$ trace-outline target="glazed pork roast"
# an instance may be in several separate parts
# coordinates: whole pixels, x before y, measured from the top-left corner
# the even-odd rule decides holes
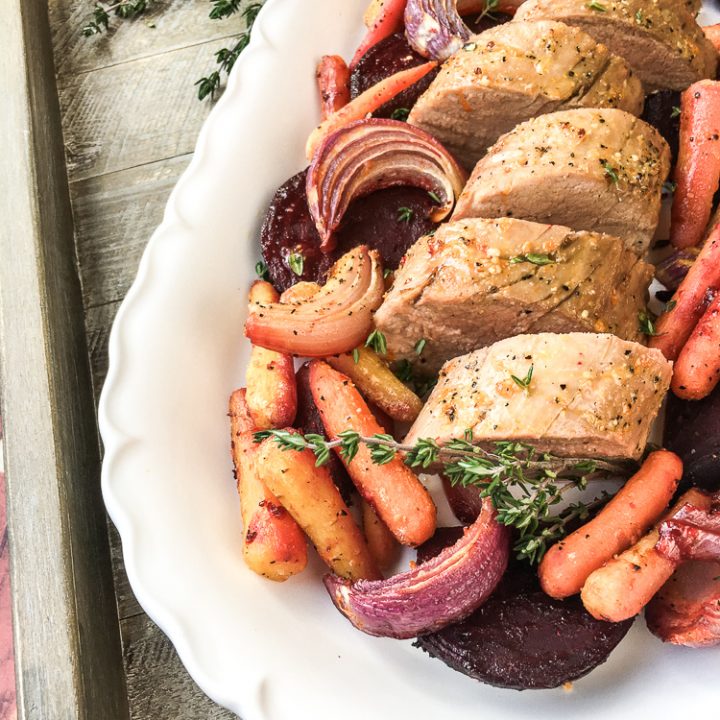
[[[584,0],[527,0],[519,8],[515,18],[521,21],[553,19],[581,28],[613,52],[624,58],[648,91],[659,89],[683,90],[694,82],[704,78],[715,78],[717,54],[695,19],[696,3],[685,3],[680,0],[599,0],[595,3]]]
[[[564,225],[574,229],[607,233],[624,239],[630,249],[641,255],[645,253],[654,235],[660,215],[662,188],[670,169],[670,152],[667,144],[655,128],[624,111],[613,109],[574,109],[540,116],[524,122],[502,137],[477,164],[456,206],[453,219],[481,217],[488,218],[509,217]]]
[[[637,115],[643,111],[643,87],[623,60],[611,54],[606,47],[595,42],[587,33],[559,22],[541,21],[537,22],[513,22],[492,28],[475,37],[445,62],[436,78],[411,111],[408,121],[429,132],[444,144],[470,170],[484,153],[501,135],[527,119],[549,112],[576,107],[616,107]]]
[[[528,442],[539,451],[569,457],[641,458],[651,426],[670,384],[672,365],[659,351],[606,334],[582,333],[517,335],[450,361],[441,370],[438,383],[408,434],[406,442],[413,444],[420,438],[432,438],[440,442],[464,437],[466,430],[472,430],[474,442],[485,446],[503,440]],[[512,378],[526,379],[531,367],[533,371],[529,384],[524,388]]]
[[[390,357],[418,363],[423,370],[436,371],[448,359],[516,334],[545,332],[609,332],[626,339],[640,341],[638,314],[645,309],[647,289],[653,274],[652,267],[641,260],[617,237],[591,232],[575,232],[566,227],[502,218],[496,220],[466,219],[441,225],[432,236],[422,237],[409,251],[375,317],[375,325],[385,334]],[[420,356],[414,351],[418,341],[426,340]]]

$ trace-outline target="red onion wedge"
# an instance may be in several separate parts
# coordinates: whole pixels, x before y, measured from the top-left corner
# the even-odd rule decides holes
[[[321,250],[329,253],[335,246],[333,235],[353,199],[380,189],[400,185],[409,185],[424,189],[436,196],[439,203],[431,213],[432,221],[439,222],[450,214],[467,178],[467,174],[444,147],[428,133],[406,123],[389,119],[362,119],[344,126],[326,138],[315,153],[307,175],[307,190],[308,206],[321,238]]]
[[[363,245],[355,248],[341,257],[331,269],[326,284],[311,296],[284,303],[257,304],[252,306],[245,327],[245,334],[253,344],[280,352],[309,357],[322,357],[350,351],[362,343],[372,329],[372,314],[381,303],[385,288],[379,254]]]
[[[660,539],[655,547],[658,552],[677,564],[690,560],[720,561],[720,493],[715,493],[708,502],[709,507],[703,507],[698,504],[687,503],[669,518],[661,523],[659,529]]]
[[[373,581],[361,580],[353,583],[333,575],[326,576],[324,582],[336,606],[357,628],[370,635],[405,639],[434,631],[465,618],[486,601],[504,574],[508,562],[510,533],[508,528],[498,523],[490,500],[486,498],[482,513],[458,541],[431,560],[409,571],[385,580]]]
[[[441,61],[446,59],[463,47],[472,35],[471,31],[462,19],[458,11],[457,0],[408,0],[405,10],[405,18],[406,36],[411,47],[417,52],[425,57]]]

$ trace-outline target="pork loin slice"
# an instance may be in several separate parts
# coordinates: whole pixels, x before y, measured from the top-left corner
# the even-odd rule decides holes
[[[436,372],[446,360],[514,335],[539,332],[609,332],[627,339],[640,341],[638,313],[645,309],[647,290],[653,274],[652,267],[625,248],[623,241],[609,235],[573,231],[565,227],[503,218],[495,220],[467,219],[441,225],[432,237],[421,238],[409,251],[375,317],[376,326],[385,334],[390,357],[418,363],[423,370]],[[426,342],[419,357],[414,349],[421,338]]]
[[[624,111],[612,109],[575,109],[544,115],[524,122],[502,137],[477,164],[456,206],[453,219],[472,217],[496,218],[505,216],[565,225],[574,229],[604,232],[624,239],[630,249],[641,255],[645,253],[654,235],[660,215],[662,187],[670,169],[670,153],[668,145],[655,128]]]
[[[470,169],[497,138],[520,122],[541,114],[574,107],[618,107],[639,116],[643,106],[642,85],[623,61],[582,31],[554,21],[511,22],[488,30],[475,37],[443,64],[440,72],[412,109],[408,121],[428,131],[442,142]]]
[[[406,438],[412,444],[420,438],[432,438],[440,442],[462,437],[471,428],[474,441],[487,446],[502,439],[530,443],[540,451],[568,457],[640,458],[645,447],[651,424],[658,412],[670,382],[672,365],[660,352],[607,334],[576,333],[564,334],[541,333],[514,337],[449,361],[442,369],[438,383]],[[533,370],[530,386],[525,390],[511,378],[525,379],[531,366]]]
[[[593,4],[585,0],[526,0],[518,10],[516,18],[523,21],[553,19],[581,28],[605,45],[614,53],[624,58],[643,83],[647,92],[657,89],[683,90],[698,79],[715,78],[717,54],[694,17],[694,4],[689,5],[679,0],[599,0]]]

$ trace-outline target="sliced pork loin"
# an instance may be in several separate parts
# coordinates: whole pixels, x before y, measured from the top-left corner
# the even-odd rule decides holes
[[[682,90],[694,82],[704,78],[715,78],[717,54],[695,19],[695,3],[687,3],[680,0],[599,0],[595,3],[584,0],[526,0],[517,11],[516,18],[521,21],[554,19],[581,28],[618,55],[624,58],[649,91],[656,89]]]
[[[385,334],[389,353],[395,359],[407,359],[428,371],[437,371],[446,360],[514,335],[541,332],[609,332],[627,339],[641,340],[637,314],[645,309],[647,290],[653,274],[652,267],[625,248],[623,241],[609,235],[573,231],[565,227],[505,218],[495,220],[467,219],[441,225],[432,237],[422,237],[409,251],[375,317],[376,326]],[[426,340],[420,356],[414,349],[420,340]]]
[[[475,442],[488,447],[497,441],[508,440],[529,443],[539,450],[567,457],[639,458],[643,453],[651,426],[669,386],[673,365],[658,351],[606,334],[579,333],[563,334],[544,333],[514,337],[449,361],[442,369],[438,383],[406,438],[412,444],[420,438],[432,438],[440,442],[462,437],[469,428]],[[530,367],[534,371],[527,389],[514,380],[527,378]]]
[[[660,215],[662,187],[670,169],[670,152],[667,143],[653,127],[625,111],[612,109],[575,109],[544,115],[524,122],[502,137],[477,164],[457,204],[453,218],[479,217],[494,218],[506,216],[565,225],[574,229],[604,232],[624,239],[630,248],[643,255],[653,238]]]
[[[572,107],[618,107],[639,116],[643,106],[642,85],[625,63],[581,30],[553,21],[511,22],[488,30],[475,37],[443,64],[441,71],[410,112],[409,121],[431,133],[447,146],[468,168],[472,168],[489,146],[518,123],[538,115]]]

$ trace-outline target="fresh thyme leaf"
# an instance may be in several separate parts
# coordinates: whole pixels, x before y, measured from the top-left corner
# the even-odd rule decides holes
[[[673,194],[677,187],[677,183],[671,181],[667,181],[662,185],[662,190],[667,194]]]
[[[499,4],[499,0],[485,0],[485,5],[482,11],[479,15],[476,20],[476,24],[479,24],[482,19],[486,17],[490,19],[494,19],[495,17],[493,13],[498,8]]]
[[[420,338],[422,339],[418,340],[414,347],[414,351],[418,356],[421,355],[424,349],[426,344],[426,340],[424,338]]]
[[[611,180],[613,184],[617,186],[619,182],[619,177],[616,169],[611,166],[608,162],[604,161],[603,160],[602,165],[605,173],[607,177]]]
[[[590,511],[608,499],[607,493],[601,493],[588,504],[578,502],[555,514],[552,508],[561,501],[565,492],[572,489],[583,489],[591,478],[628,476],[631,470],[628,465],[604,460],[561,458],[539,453],[531,446],[518,442],[498,442],[491,451],[472,444],[472,431],[467,430],[462,438],[441,445],[429,438],[421,438],[413,445],[404,445],[395,441],[390,435],[380,433],[366,438],[351,430],[342,431],[336,440],[329,441],[320,435],[301,435],[283,430],[270,430],[255,433],[256,442],[271,436],[284,450],[302,450],[309,447],[316,456],[318,466],[328,461],[331,449],[338,448],[342,456],[349,462],[356,456],[361,443],[369,447],[371,460],[381,466],[402,455],[407,466],[423,470],[438,463],[442,464],[444,474],[452,484],[478,487],[482,497],[489,497],[497,511],[498,521],[517,530],[515,551],[519,557],[535,563],[541,560],[548,546],[567,533],[567,525],[577,519],[585,519]]]
[[[442,200],[440,198],[434,191],[428,191],[428,194],[433,201],[439,204],[442,204]]]
[[[352,352],[352,356],[355,364],[358,364],[360,358],[359,357],[359,350],[358,348],[354,348]]]
[[[304,269],[304,256],[299,252],[293,252],[288,255],[287,261],[289,267],[295,275],[302,276]]]
[[[681,108],[678,106],[673,106],[672,109],[670,117],[673,118],[680,116],[681,112]]]
[[[382,332],[376,329],[372,331],[366,340],[365,346],[373,349],[377,354],[383,355],[387,353],[387,343],[386,338]]]
[[[636,23],[641,24],[642,24],[644,20],[644,16],[642,10],[639,9],[635,14],[635,19]]]
[[[407,359],[397,362],[394,368],[394,373],[401,382],[411,382],[413,379],[413,372],[412,365]]]
[[[393,271],[389,268],[385,268],[383,272],[383,279],[387,279],[390,275],[392,272]]]
[[[398,210],[398,220],[402,222],[406,222],[407,223],[411,221],[414,215],[414,211],[411,208],[402,206]]]
[[[654,336],[658,335],[655,325],[655,321],[653,317],[649,312],[641,311],[638,315],[639,331],[648,336]]]
[[[532,380],[534,368],[534,364],[531,364],[524,378],[520,378],[514,375],[510,376],[513,381],[520,387],[525,390],[528,390],[530,386]]]
[[[266,264],[262,261],[258,261],[255,266],[255,270],[256,274],[259,278],[263,280],[268,281],[269,277],[269,272]]]
[[[670,300],[665,304],[664,308],[664,312],[669,312],[673,310],[676,307],[677,303],[675,300]]]
[[[588,8],[599,12],[606,12],[606,7],[602,4],[596,0],[591,0],[587,5]]]
[[[409,115],[410,111],[409,109],[404,107],[394,109],[390,117],[395,120],[402,121],[406,121]]]
[[[477,46],[477,42],[469,42],[465,44],[464,44],[462,48],[465,51],[470,52],[476,50]]]
[[[529,253],[522,255],[514,256],[509,259],[510,264],[515,264],[527,262],[540,266],[551,264],[556,262],[549,254]]]

